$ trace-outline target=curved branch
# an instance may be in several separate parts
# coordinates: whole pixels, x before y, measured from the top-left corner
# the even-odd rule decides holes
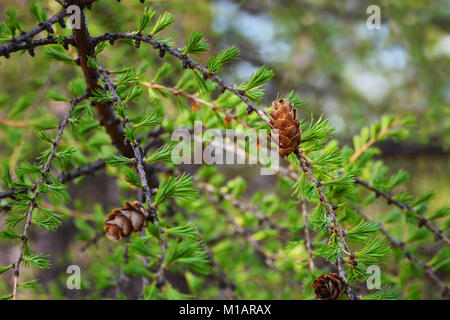
[[[378,141],[389,134],[390,130],[399,124],[399,120],[395,119],[389,126],[381,130],[380,131],[376,136],[371,138],[357,150],[353,153],[349,160],[349,162],[354,162],[365,152]]]
[[[308,227],[308,213],[305,199],[302,199],[301,203],[303,219],[304,220],[305,244],[307,249],[308,257],[308,262],[310,270],[313,274],[315,268],[313,258],[310,233]]]
[[[29,31],[27,32],[22,32],[19,36],[12,39],[0,45],[0,56],[4,56],[8,59],[11,52],[18,51],[24,49],[31,50],[29,54],[33,55],[32,51],[34,47],[34,44],[40,45],[49,44],[44,41],[51,41],[43,39],[40,40],[32,41],[33,37],[45,30],[49,33],[53,33],[52,25],[59,22],[63,26],[65,25],[64,18],[69,15],[66,9],[68,7],[64,6],[63,9],[47,20],[40,23]]]
[[[356,177],[355,179],[355,183],[364,187],[373,192],[378,196],[382,196],[389,203],[387,204],[392,204],[400,208],[401,210],[413,212],[416,219],[417,219],[419,227],[424,226],[435,235],[435,240],[441,240],[450,246],[450,239],[445,235],[442,230],[434,226],[428,222],[428,219],[420,215],[410,204],[406,204],[394,199],[394,197],[388,193],[380,190],[374,187],[368,182]]]
[[[101,87],[98,81],[99,75],[97,70],[88,66],[88,56],[92,56],[94,46],[91,44],[88,27],[86,22],[84,10],[82,10],[81,13],[80,29],[73,29],[73,35],[79,59],[79,63],[84,75],[88,90],[93,91],[101,89]],[[96,102],[94,103],[100,118],[100,123],[104,126],[114,145],[120,150],[121,154],[127,157],[131,158],[135,155],[130,144],[125,144],[123,129],[120,120],[115,114],[113,106],[111,102]]]
[[[431,280],[437,284],[441,291],[443,297],[447,296],[449,292],[449,287],[442,282],[436,274],[433,268],[424,263],[418,258],[405,248],[405,243],[394,238],[383,226],[381,222],[376,222],[369,216],[368,216],[359,210],[356,210],[357,213],[364,217],[365,221],[370,221],[375,223],[379,226],[380,230],[390,242],[392,246],[399,248],[408,259],[412,262],[418,265]]]
[[[12,299],[16,299],[17,293],[17,289],[19,285],[20,269],[20,263],[23,261],[25,245],[27,241],[28,231],[32,221],[32,214],[34,209],[37,205],[37,200],[39,193],[39,187],[46,182],[51,163],[56,153],[57,148],[65,128],[69,120],[76,105],[81,101],[88,97],[90,93],[85,93],[85,94],[71,101],[70,108],[63,119],[58,126],[58,134],[53,142],[51,150],[47,159],[43,166],[41,175],[37,183],[33,186],[32,190],[33,194],[29,202],[29,206],[25,216],[26,220],[24,230],[21,236],[22,245],[19,250],[19,254],[16,262],[14,265],[14,281]]]
[[[60,40],[53,36],[48,36],[48,37],[31,41],[29,42],[15,44],[15,45],[10,47],[9,53],[11,53],[22,50],[33,50],[37,47],[44,46],[52,44],[74,45],[75,43],[75,39],[71,36],[67,36]],[[2,51],[0,51],[0,56],[2,55]]]
[[[219,84],[220,87],[224,90],[228,90],[240,98],[249,108],[248,110],[255,111],[262,120],[268,124],[270,121],[265,112],[261,110],[252,102],[247,98],[244,91],[238,89],[214,73],[210,73],[207,68],[189,57],[177,49],[171,47],[166,44],[156,40],[150,35],[144,35],[136,33],[105,33],[107,34],[92,38],[92,42],[94,45],[99,42],[108,40],[111,41],[122,39],[132,39],[147,43],[153,46],[153,48],[169,54],[183,62],[183,66],[200,71],[204,76]]]
[[[305,155],[297,148],[294,152],[301,165],[303,171],[313,183],[315,185],[319,195],[320,201],[325,205],[327,210],[327,214],[332,220],[333,224],[329,231],[337,234],[343,246],[343,248],[349,256],[349,259],[354,259],[355,256],[350,249],[347,242],[345,233],[342,230],[337,220],[335,212],[333,207],[330,202],[326,199],[325,193],[322,189],[322,185],[315,177],[312,172],[310,168],[311,164]],[[348,279],[344,269],[340,257],[337,260],[337,265],[340,277],[347,283]],[[351,300],[357,300],[357,296],[353,293],[352,289],[348,284],[347,289],[347,294]]]
[[[136,140],[130,141],[124,139],[124,143],[131,146],[134,154],[134,158],[138,175],[143,189],[146,203],[149,214],[148,219],[159,228],[161,234],[162,234],[156,207],[155,207],[151,197],[150,182],[147,178],[148,176],[148,171],[146,171],[146,164],[144,158],[144,151],[140,145],[138,144]],[[160,236],[159,241],[162,253],[159,266],[156,273],[156,283],[158,288],[164,285],[167,281],[164,274],[165,270],[164,265],[166,256],[167,244]],[[114,83],[109,76],[109,72],[103,68],[101,64],[97,61],[99,71],[102,77],[113,97],[113,103],[118,107],[120,103],[120,98],[116,92]],[[126,116],[120,123],[122,131],[124,131],[125,126],[131,124]]]
[[[94,162],[76,168],[72,171],[67,173],[61,173],[57,178],[61,183],[65,183],[73,180],[81,176],[93,174],[97,171],[102,169],[106,167],[105,159],[99,159]],[[13,198],[18,193],[25,192],[30,189],[24,188],[12,188],[4,191],[0,193],[0,199],[7,198]],[[138,143],[145,137],[156,137],[165,132],[161,127],[151,131],[146,134],[141,135],[136,138]],[[147,164],[145,166],[147,171],[153,171],[164,170],[161,168]],[[144,153],[147,151],[144,145]],[[46,183],[51,184],[50,179]]]
[[[214,111],[220,112],[225,115],[226,119],[234,120],[249,130],[251,127],[249,124],[242,120],[236,115],[232,114],[224,109],[218,108],[216,104],[207,101],[195,95],[187,93],[181,90],[175,88],[169,87],[151,82],[145,82],[140,84],[145,87],[168,92],[176,96],[181,96],[187,99],[189,99],[201,105],[207,106]]]

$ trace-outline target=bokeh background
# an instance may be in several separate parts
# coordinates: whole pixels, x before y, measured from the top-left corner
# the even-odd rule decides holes
[[[176,45],[182,48],[187,35],[194,31],[201,31],[208,39],[213,53],[232,43],[241,50],[241,60],[224,67],[220,74],[232,83],[241,83],[263,64],[269,64],[275,71],[275,78],[265,85],[266,94],[262,104],[267,106],[278,96],[295,90],[304,101],[300,114],[305,117],[325,115],[330,120],[341,145],[351,145],[353,135],[358,133],[362,127],[380,119],[382,114],[401,116],[411,114],[416,117],[416,124],[408,138],[398,141],[386,140],[377,146],[383,151],[380,156],[393,172],[402,167],[412,176],[405,190],[417,196],[428,189],[436,190],[436,196],[430,208],[449,205],[450,89],[450,8],[446,0],[393,0],[389,1],[341,0],[268,0],[234,1],[225,0],[147,1],[146,5],[159,12],[170,11],[177,17],[175,23],[168,32]],[[64,114],[65,105],[51,101],[46,97],[50,89],[67,93],[67,83],[81,72],[76,68],[48,61],[43,55],[43,49],[36,49],[37,57],[32,59],[26,54],[19,59],[15,54],[10,60],[0,59],[0,118],[8,113],[9,107],[27,90],[34,106],[20,119],[26,121],[37,116],[56,120]],[[138,1],[110,1],[100,0],[87,15],[91,34],[132,31],[143,7]],[[89,179],[81,187],[71,186],[71,195],[85,203],[100,202],[107,210],[117,203],[118,188],[106,174],[100,173],[92,184]],[[69,221],[63,229],[55,233],[45,233],[35,238],[36,245],[55,257],[62,256],[69,249],[77,228]],[[118,67],[125,63],[139,66],[143,59],[151,59],[156,64],[161,64],[152,50],[143,48],[136,50],[123,47],[107,48],[104,54],[109,64]],[[31,147],[11,155],[12,145],[20,144],[24,138],[33,139],[33,130],[20,137],[12,137],[5,134],[0,134],[0,159],[33,159],[41,151]],[[0,20],[5,19],[5,9],[15,8],[24,29],[28,30],[35,24],[28,9],[29,0],[0,0]],[[378,5],[381,10],[381,29],[370,30],[365,24],[369,14],[365,11],[369,5]],[[64,264],[54,260],[55,267],[38,276],[45,286],[52,286],[52,280],[64,271]],[[0,265],[4,265],[15,253],[15,248],[1,243]],[[60,9],[55,1],[43,0],[42,4],[51,14]],[[237,174],[249,175],[245,170],[221,168],[231,177]],[[261,187],[260,181],[248,178],[248,192]],[[51,109],[51,115],[39,113],[39,106]],[[197,59],[204,63],[208,60],[206,55]],[[69,292],[64,295],[75,297],[77,293]],[[385,210],[384,204],[379,204],[378,210]],[[6,288],[7,282],[0,282]]]

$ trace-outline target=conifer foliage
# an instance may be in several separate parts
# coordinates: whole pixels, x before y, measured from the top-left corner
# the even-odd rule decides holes
[[[96,34],[90,29],[86,14],[81,14],[80,29],[66,27],[68,5],[78,5],[82,11],[93,10],[88,19],[95,19],[97,0],[61,0],[59,12],[52,15],[37,2],[32,2],[29,13],[39,23],[27,32],[12,9],[8,10],[6,20],[0,24],[0,54],[2,65],[27,53],[35,59],[44,58],[75,71],[66,73],[67,90],[50,89],[39,104],[34,92],[8,102],[0,96],[0,105],[8,103],[9,111],[0,121],[1,138],[8,153],[1,169],[0,192],[2,222],[0,239],[16,249],[13,261],[0,268],[2,276],[0,291],[5,299],[17,299],[35,295],[60,296],[65,282],[56,278],[51,290],[40,288],[39,275],[57,263],[58,258],[39,251],[33,241],[36,235],[63,230],[71,223],[77,228],[76,245],[82,244],[81,257],[64,257],[74,264],[83,264],[82,296],[100,298],[110,288],[106,297],[127,297],[124,283],[131,279],[141,279],[137,295],[143,299],[221,298],[352,299],[386,299],[411,297],[429,287],[439,296],[449,296],[445,276],[450,268],[449,209],[428,210],[434,192],[414,196],[397,190],[410,178],[407,172],[390,173],[387,165],[373,157],[379,153],[375,143],[387,138],[402,139],[414,124],[414,119],[386,115],[354,137],[352,146],[343,146],[333,139],[333,124],[326,118],[313,119],[302,113],[302,101],[295,92],[273,98],[273,106],[266,109],[263,103],[264,86],[277,71],[264,64],[242,84],[231,84],[220,76],[221,69],[239,58],[239,49],[232,45],[210,54],[208,41],[200,30],[189,34],[180,48],[160,34],[169,34],[176,17],[169,12],[158,12],[142,4],[142,15],[135,18],[134,30]],[[217,166],[204,164],[193,173],[173,163],[171,133],[177,128],[192,129],[197,119],[207,128],[232,129],[244,134],[254,129],[279,129],[279,153],[284,156],[272,193],[256,191],[251,199],[244,194],[247,184],[243,177],[227,180]],[[103,170],[118,183],[120,194],[105,212],[101,205],[85,205],[68,188],[69,182],[82,187],[87,177]],[[110,52],[133,53],[145,50],[140,67],[127,64],[126,58],[109,60]],[[38,113],[50,114],[43,101],[64,103],[67,109],[61,121]],[[373,268],[381,268],[380,287],[370,289],[367,284]],[[385,201],[388,206],[385,212],[368,216],[372,203]],[[31,150],[22,150],[17,142],[30,138],[35,142]],[[233,151],[251,157],[251,152],[243,144]],[[208,54],[206,66],[193,59]],[[258,157],[259,166],[269,166]],[[111,198],[106,187],[102,196]],[[126,9],[128,2],[118,4]]]

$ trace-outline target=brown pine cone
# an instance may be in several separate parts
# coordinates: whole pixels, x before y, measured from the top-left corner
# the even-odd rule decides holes
[[[293,103],[286,99],[280,99],[282,100],[272,102],[274,109],[270,114],[271,118],[270,125],[272,130],[277,129],[279,130],[278,140],[279,146],[279,150],[280,154],[284,155],[288,155],[296,149],[300,143],[301,139],[301,134],[300,123],[297,117],[297,111]]]
[[[147,217],[148,215],[144,207],[142,207],[138,201],[131,202],[125,201],[125,208],[114,209],[107,217],[104,223],[104,229],[106,233],[107,238],[111,240],[116,241],[126,238],[133,232],[141,231],[143,227],[147,224]]]
[[[346,290],[347,285],[338,274],[334,273],[330,273],[328,274],[323,274],[313,281],[312,286],[315,292],[316,299],[323,300],[337,300],[343,295]]]

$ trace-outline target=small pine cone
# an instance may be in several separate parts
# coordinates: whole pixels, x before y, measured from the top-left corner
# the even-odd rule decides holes
[[[147,224],[147,220],[148,214],[144,207],[142,207],[138,201],[131,202],[125,201],[125,208],[114,209],[107,217],[104,223],[104,229],[106,233],[107,238],[114,241],[118,241],[129,236],[132,232],[136,232],[141,231],[143,227]]]
[[[346,290],[347,285],[338,274],[334,273],[330,273],[328,274],[323,274],[313,281],[312,286],[315,292],[316,299],[323,300],[337,300],[343,295]]]
[[[279,143],[279,151],[281,155],[288,155],[296,149],[300,143],[301,139],[301,134],[300,123],[297,117],[297,111],[293,103],[286,99],[280,99],[282,100],[272,102],[274,109],[270,114],[271,118],[271,130],[278,129],[279,131],[278,141]]]

